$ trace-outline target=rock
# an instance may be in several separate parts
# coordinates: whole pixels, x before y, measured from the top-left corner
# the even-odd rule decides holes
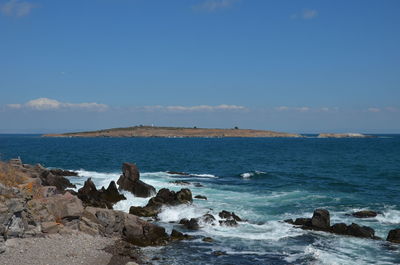
[[[72,184],[69,180],[62,176],[52,174],[50,171],[46,170],[42,172],[39,177],[40,177],[43,186],[55,186],[59,191],[63,191],[67,188],[75,188],[76,186]]]
[[[103,187],[98,191],[96,187],[90,177],[85,182],[83,188],[79,189],[77,195],[83,202],[85,206],[90,206],[104,208],[112,209],[114,204],[119,201],[126,199],[125,196],[120,194],[118,190],[114,181],[112,181],[107,189]]]
[[[347,227],[347,235],[364,238],[374,238],[375,231],[371,228],[366,226],[360,226],[357,224],[353,223]]]
[[[180,191],[176,192],[164,188],[159,190],[156,196],[150,199],[145,207],[138,207],[132,206],[130,209],[130,213],[138,216],[147,217],[155,216],[160,212],[162,205],[174,206],[182,204],[187,204],[192,202],[192,192],[188,189],[181,189]]]
[[[332,233],[344,235],[348,234],[347,229],[348,226],[344,223],[336,223],[338,224],[334,224],[331,228]]]
[[[328,211],[324,209],[316,209],[313,214],[313,216],[311,219],[311,224],[313,228],[324,230],[328,230],[330,227],[330,216],[329,211]]]
[[[198,230],[200,227],[199,222],[198,224],[199,219],[197,218],[192,218],[189,220],[185,218],[180,220],[179,224],[181,224],[187,228],[187,229],[192,230]]]
[[[50,169],[50,171],[53,175],[60,176],[78,176],[78,173],[71,171],[59,169]]]
[[[211,253],[214,254],[212,255],[219,256],[226,255],[227,253],[223,251],[215,251]]]
[[[242,221],[242,219],[233,212],[229,212],[224,210],[219,213],[219,217],[223,219],[228,219],[228,220],[232,219],[236,221]]]
[[[386,240],[391,242],[394,243],[400,243],[400,229],[398,228],[399,229],[394,229],[389,231],[388,235]]]
[[[185,226],[189,224],[189,220],[186,218],[184,218],[180,220],[179,223],[180,224],[181,224]]]
[[[211,237],[205,237],[201,240],[204,242],[206,242],[210,243],[214,241]]]
[[[200,199],[207,200],[207,197],[202,195],[197,195],[193,198]]]
[[[173,241],[180,240],[184,240],[191,239],[191,236],[190,236],[186,234],[184,234],[174,229],[173,229],[171,233],[170,238]]]
[[[220,225],[227,226],[232,226],[230,227],[237,226],[238,226],[238,222],[237,224],[236,220],[232,219],[231,220],[227,220],[219,221]]]
[[[170,183],[178,185],[181,185],[186,186],[191,185],[191,183],[186,181],[178,180],[174,181],[171,181]]]
[[[283,221],[283,222],[291,224],[295,224],[294,223],[293,219],[287,219]]]
[[[377,212],[372,211],[368,210],[362,210],[364,211],[359,211],[352,213],[352,217],[353,216],[357,218],[370,218],[375,217],[377,216]]]
[[[60,224],[55,222],[45,222],[41,223],[41,230],[44,234],[45,233],[51,234],[58,233],[60,229]]]
[[[204,223],[210,224],[214,224],[216,220],[214,216],[210,214],[205,214],[201,217],[201,221]]]
[[[140,178],[139,171],[136,166],[135,164],[129,163],[124,163],[122,169],[123,174],[120,177],[117,182],[119,186],[119,188],[125,190],[129,191],[138,197],[149,197],[156,193],[156,191],[154,187],[143,182],[138,178]]]

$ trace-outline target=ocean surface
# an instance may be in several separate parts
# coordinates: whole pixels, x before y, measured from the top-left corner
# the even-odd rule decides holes
[[[202,183],[203,187],[189,187],[194,195],[204,195],[208,197],[207,201],[194,199],[193,205],[164,208],[159,223],[170,231],[174,227],[181,231],[196,236],[196,240],[173,243],[164,247],[146,248],[145,253],[150,257],[159,257],[155,264],[400,264],[400,247],[385,242],[341,236],[321,232],[303,231],[281,221],[288,218],[311,217],[315,208],[327,208],[331,214],[331,223],[342,222],[349,224],[353,222],[374,228],[377,236],[385,238],[390,229],[400,228],[400,135],[383,135],[376,138],[356,139],[281,138],[221,139],[204,138],[200,139],[168,138],[43,138],[37,135],[0,135],[0,159],[5,160],[20,156],[24,163],[40,163],[45,166],[78,171],[80,176],[70,178],[79,188],[88,177],[92,178],[99,187],[119,178],[122,163],[127,161],[136,163],[141,171],[141,179],[159,189],[164,187],[175,190],[183,188],[170,182],[180,180]],[[205,226],[196,232],[186,231],[172,222],[185,218],[198,217],[207,212],[217,215],[220,210],[232,211],[247,221],[237,227]],[[120,202],[113,208],[126,211],[133,205],[146,205],[147,199],[137,198],[126,192],[127,200]],[[375,219],[357,219],[346,214],[363,208],[382,212]],[[178,171],[193,174],[191,178],[165,173],[169,171]],[[210,236],[216,241],[210,244],[201,241],[201,236]],[[223,251],[227,254],[219,257],[211,254],[215,251]]]

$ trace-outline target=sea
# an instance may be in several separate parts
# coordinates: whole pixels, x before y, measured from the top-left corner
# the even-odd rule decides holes
[[[0,160],[6,160],[20,156],[24,163],[34,164],[39,163],[47,167],[61,168],[78,172],[80,176],[69,178],[79,188],[89,176],[99,188],[120,177],[122,162],[135,162],[141,173],[140,178],[157,189],[166,188],[177,191],[184,187],[171,182],[179,180],[202,184],[189,187],[194,195],[205,195],[209,200],[194,199],[193,204],[162,208],[157,223],[163,226],[170,232],[173,228],[193,236],[193,240],[172,243],[166,246],[144,248],[144,254],[155,264],[366,264],[400,264],[400,246],[380,240],[363,239],[320,232],[302,230],[282,221],[289,218],[311,217],[314,209],[321,208],[329,210],[332,223],[355,223],[372,227],[378,236],[385,239],[390,229],[400,228],[400,135],[377,135],[373,138],[322,139],[311,135],[305,138],[45,138],[38,135],[0,135]],[[177,223],[180,219],[198,217],[206,213],[217,215],[222,210],[232,211],[246,221],[235,227],[205,225],[198,231],[187,231]],[[116,204],[114,208],[128,213],[130,206],[144,206],[149,199],[138,198],[127,192],[123,192],[128,199]],[[380,212],[376,218],[358,219],[349,215],[355,211],[368,209]],[[215,242],[209,243],[201,241],[203,237],[212,237]],[[186,172],[191,176],[172,174],[167,171]],[[213,255],[219,250],[226,255]]]

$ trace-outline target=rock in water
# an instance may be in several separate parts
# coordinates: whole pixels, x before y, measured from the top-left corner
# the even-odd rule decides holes
[[[352,216],[359,218],[370,218],[375,217],[377,216],[377,212],[372,211],[368,210],[362,210],[364,211],[359,211],[352,213]]]
[[[129,163],[123,163],[122,170],[123,173],[118,180],[117,183],[118,184],[120,189],[126,190],[129,191],[138,197],[145,197],[143,198],[149,197],[155,194],[156,192],[155,188],[152,186],[145,183],[139,179],[140,177],[139,171],[136,166],[135,164]]]
[[[390,230],[386,240],[394,243],[400,243],[400,228],[396,229]]]
[[[330,216],[329,211],[328,211],[324,209],[316,209],[313,214],[313,216],[311,219],[311,225],[315,228],[325,230],[329,230],[330,226]]]

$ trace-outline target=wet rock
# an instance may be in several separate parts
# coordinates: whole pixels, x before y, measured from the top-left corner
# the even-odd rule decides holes
[[[312,218],[311,219],[311,224],[313,228],[324,230],[329,230],[330,226],[330,212],[324,209],[316,209],[313,214]]]
[[[344,223],[336,223],[338,224],[334,224],[331,228],[332,233],[344,235],[348,234],[347,229],[348,226]]]
[[[296,218],[294,222],[294,225],[311,226],[311,218]]]
[[[130,209],[130,213],[140,216],[147,217],[156,216],[160,211],[162,206],[165,205],[170,206],[174,206],[182,204],[188,204],[192,202],[192,192],[188,189],[181,189],[180,191],[176,192],[164,188],[159,190],[156,196],[150,199],[145,207],[138,207],[132,206]]]
[[[399,229],[394,229],[389,231],[388,235],[386,240],[391,242],[394,243],[400,243],[400,229],[398,228]]]
[[[362,210],[364,211],[359,211],[352,213],[352,217],[353,216],[357,218],[369,218],[376,217],[378,213],[373,211],[367,210]]]
[[[191,218],[187,224],[186,227],[191,230],[197,230],[201,227],[200,226],[198,222],[198,219],[196,218]]]
[[[204,242],[207,242],[210,243],[215,241],[210,237],[205,237],[201,240]]]
[[[205,214],[201,217],[201,221],[204,223],[210,224],[214,224],[216,221],[215,217],[213,215],[209,214]]]
[[[200,199],[207,200],[207,197],[202,195],[197,195],[193,198]]]
[[[50,169],[50,173],[54,174],[52,175],[61,176],[78,176],[78,173],[71,171],[59,169]]]
[[[126,198],[124,195],[120,194],[114,181],[111,181],[107,189],[102,188],[102,195],[101,197],[108,201],[112,203],[116,203],[122,200],[126,200]]]
[[[239,222],[243,220],[233,212],[229,212],[224,210],[220,212],[219,215],[220,218],[225,219],[239,221]]]
[[[191,183],[186,181],[178,180],[174,181],[171,181],[170,183],[178,185],[181,185],[186,186],[191,185]]]
[[[170,238],[173,241],[182,240],[186,240],[191,239],[191,236],[190,236],[186,234],[184,234],[174,229],[173,229],[171,233]]]
[[[212,255],[219,256],[226,255],[227,253],[223,251],[215,251],[211,253],[214,254]]]
[[[361,226],[357,224],[353,223],[347,227],[347,235],[349,235],[362,238],[373,238],[375,237],[375,233],[374,229],[371,228],[366,226]]]
[[[117,182],[119,186],[119,188],[125,190],[129,191],[138,197],[145,197],[143,198],[149,197],[156,193],[156,191],[154,187],[150,185],[145,183],[138,178],[140,178],[139,171],[136,166],[135,164],[129,163],[124,163],[122,169],[123,174],[120,177]]]
[[[179,223],[180,224],[185,226],[189,224],[189,220],[190,219],[184,218],[180,220]]]
[[[295,224],[294,223],[293,219],[287,219],[283,221],[283,222],[291,224]]]
[[[219,221],[220,225],[225,226],[229,226],[231,227],[238,226],[238,222],[237,224],[236,220],[232,219],[230,220],[223,220]]]

